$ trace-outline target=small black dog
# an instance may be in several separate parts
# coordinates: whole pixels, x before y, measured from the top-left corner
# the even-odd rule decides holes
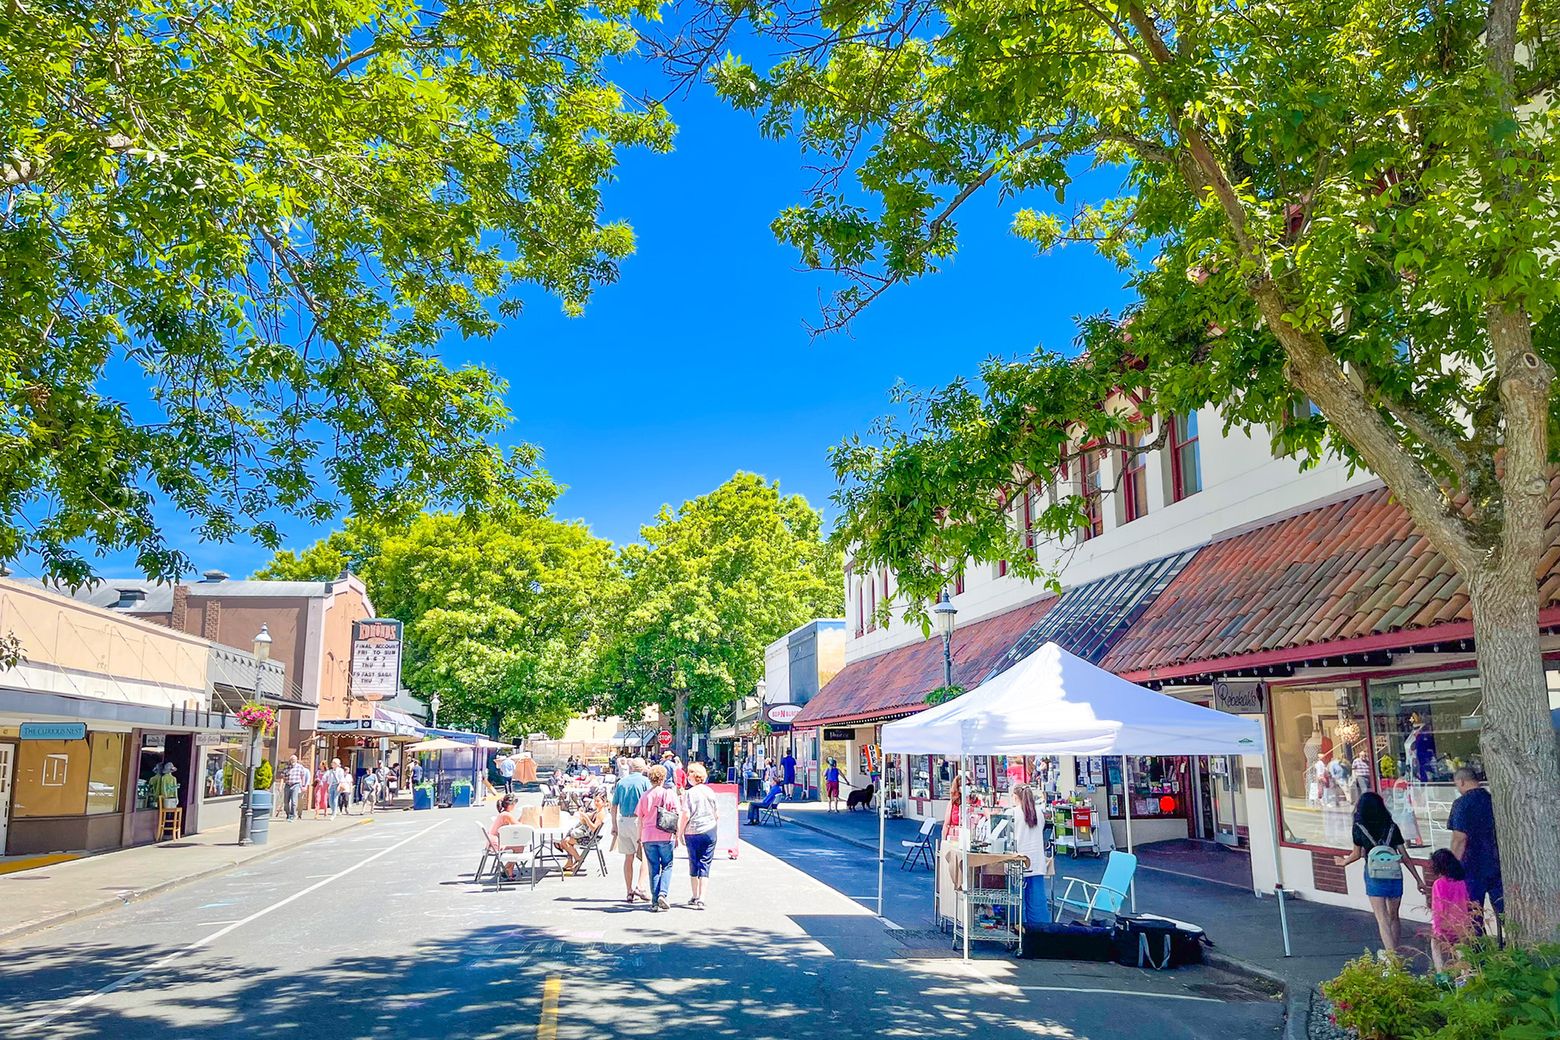
[[[852,811],[858,808],[865,810],[870,810],[872,801],[876,791],[875,784],[869,784],[864,788],[852,791],[847,797],[847,811]]]

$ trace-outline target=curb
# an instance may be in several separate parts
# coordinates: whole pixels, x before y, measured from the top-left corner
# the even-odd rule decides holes
[[[834,831],[800,819],[795,816],[782,816],[786,824],[793,825],[853,846],[875,853],[878,846],[842,835]],[[885,857],[887,854],[887,846],[885,846]]]
[[[127,905],[174,889],[219,875],[241,866],[271,858],[373,821],[373,817],[369,816],[352,825],[266,850],[248,857],[224,862],[197,872],[163,881],[90,904],[17,926],[0,930],[0,946],[16,939],[66,923]]]
[[[1211,967],[1248,978],[1275,989],[1284,1002],[1285,1008],[1284,1040],[1306,1040],[1309,1032],[1310,990],[1306,988],[1297,993],[1284,977],[1264,967],[1215,951],[1204,951],[1204,963]]]

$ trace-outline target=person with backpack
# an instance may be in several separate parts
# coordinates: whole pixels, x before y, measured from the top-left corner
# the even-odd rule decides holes
[[[1334,857],[1335,864],[1342,867],[1364,859],[1365,890],[1375,916],[1383,946],[1381,956],[1397,952],[1401,941],[1400,905],[1403,893],[1402,868],[1406,866],[1420,891],[1427,892],[1427,886],[1417,867],[1408,857],[1403,836],[1380,795],[1372,790],[1361,795],[1355,810],[1352,832],[1354,850],[1347,856]]]

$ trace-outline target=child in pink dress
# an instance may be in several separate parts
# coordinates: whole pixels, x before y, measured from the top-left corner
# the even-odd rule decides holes
[[[1440,849],[1431,856],[1427,873],[1432,921],[1431,953],[1436,970],[1443,971],[1457,960],[1456,949],[1458,944],[1468,941],[1475,933],[1473,904],[1464,878],[1464,868],[1450,850]]]

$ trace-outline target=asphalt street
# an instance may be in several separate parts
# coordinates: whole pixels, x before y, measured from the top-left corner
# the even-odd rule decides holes
[[[1281,1004],[1205,967],[1155,973],[1104,965],[1014,960],[991,953],[964,965],[925,919],[904,919],[902,930],[884,928],[872,912],[876,873],[871,854],[797,827],[753,832],[734,861],[718,854],[706,912],[682,908],[658,915],[624,903],[619,858],[609,854],[608,877],[546,878],[534,891],[525,885],[500,891],[472,884],[484,809],[385,814],[374,822],[224,875],[0,946],[0,1036],[10,1038],[352,1038],[649,1037],[831,1038],[903,1037],[1195,1038],[1269,1038],[1281,1032]],[[909,908],[927,876],[897,875],[890,865],[888,917],[900,895]],[[687,899],[686,865],[679,859],[673,901]]]

